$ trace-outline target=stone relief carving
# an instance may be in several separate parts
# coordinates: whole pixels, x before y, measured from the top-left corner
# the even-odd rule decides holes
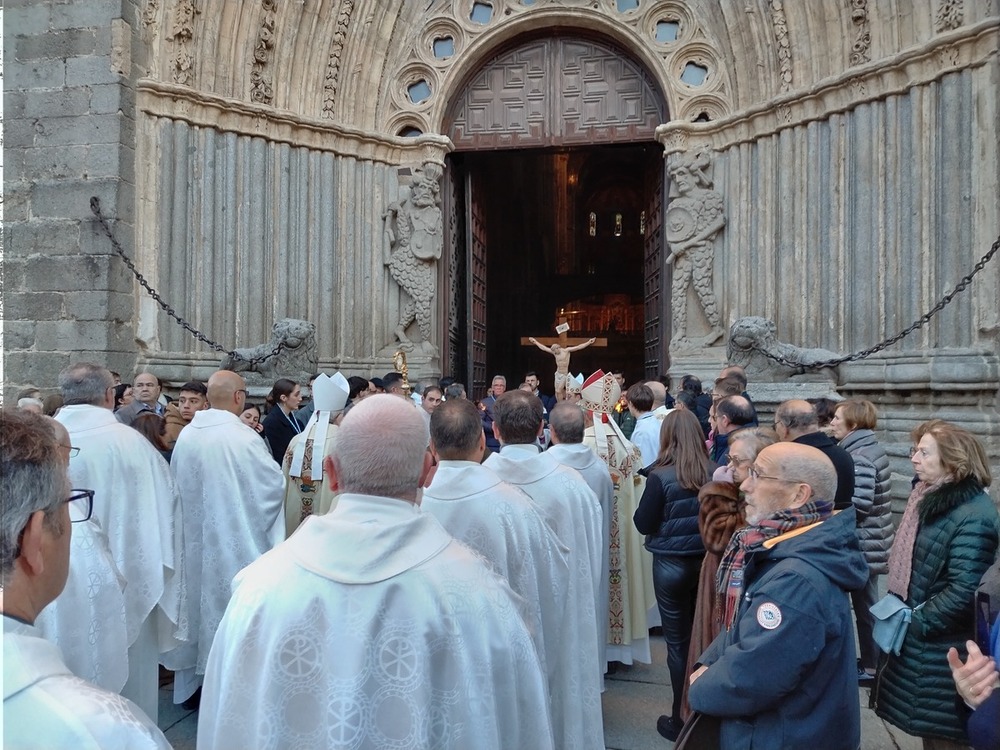
[[[868,15],[867,0],[852,0],[852,20],[857,27],[857,33],[850,56],[850,64],[854,66],[863,64],[871,61],[870,47],[871,43],[871,36]]]
[[[771,17],[777,48],[777,55],[779,63],[780,92],[790,92],[792,81],[792,67],[790,43],[788,35],[788,27],[781,0],[770,0]]]
[[[414,342],[407,336],[406,330],[415,320],[422,338],[421,347],[427,354],[437,354],[436,349],[431,342],[431,311],[436,285],[436,262],[441,256],[443,248],[443,230],[440,193],[443,170],[439,164],[427,162],[415,172],[411,186],[400,189],[400,200],[388,206],[384,215],[386,237],[384,263],[389,269],[390,274],[409,299],[404,306],[392,336],[403,346],[413,346]]]
[[[941,0],[937,8],[935,19],[936,29],[939,32],[949,31],[960,27],[964,22],[964,13],[963,0]]]
[[[175,7],[169,34],[166,38],[176,44],[178,48],[173,57],[172,79],[175,83],[186,85],[191,83],[192,77],[193,58],[190,52],[193,38],[195,14],[200,12],[197,8],[193,0],[178,0]]]
[[[671,296],[671,308],[674,332],[670,344],[671,352],[694,349],[711,345],[723,336],[718,307],[712,284],[714,253],[714,239],[726,224],[722,196],[713,189],[713,182],[710,176],[711,161],[707,153],[699,153],[693,156],[677,154],[668,160],[668,171],[672,180],[672,191],[676,193],[669,203],[665,218],[666,237],[670,252],[664,264],[673,265]],[[692,286],[702,308],[710,329],[707,334],[696,338],[690,335],[688,316],[688,290]]]
[[[334,117],[334,107],[339,81],[339,76],[342,56],[354,7],[354,0],[342,0],[338,15],[329,56],[324,86],[324,97],[321,117],[329,119]]]
[[[744,367],[749,378],[755,382],[782,382],[792,375],[803,373],[800,366],[837,358],[839,354],[819,348],[805,348],[779,341],[776,336],[776,327],[773,321],[756,315],[738,319],[731,327],[727,349],[727,361]],[[815,371],[820,378],[835,379],[836,371],[833,367]],[[761,350],[795,364],[791,366],[781,364],[765,356]]]
[[[244,372],[246,383],[254,385],[270,385],[278,378],[285,377],[305,384],[318,369],[318,352],[316,340],[316,326],[309,321],[287,318],[276,321],[273,325],[271,341],[253,347],[234,350],[246,360],[269,356],[280,344],[282,348],[280,352],[250,367],[247,361],[227,356],[221,361],[221,369]]]
[[[142,26],[145,28],[149,28],[155,24],[159,10],[159,4],[158,0],[147,0],[142,13]]]
[[[265,70],[270,59],[275,39],[274,33],[276,20],[277,0],[262,0],[261,5],[263,12],[263,18],[258,33],[253,56],[254,61],[252,67],[250,76],[251,88],[250,95],[251,101],[263,104],[271,104],[273,99],[272,75]]]

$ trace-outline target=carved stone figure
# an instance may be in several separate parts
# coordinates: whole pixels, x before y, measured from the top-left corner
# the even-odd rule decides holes
[[[665,219],[666,237],[670,251],[665,265],[674,264],[671,294],[673,334],[670,344],[671,351],[689,350],[710,345],[724,336],[712,283],[714,253],[713,240],[726,223],[721,195],[712,189],[712,181],[707,172],[710,162],[708,155],[702,153],[695,156],[679,155],[670,159],[668,167],[677,195],[670,200]],[[692,285],[704,311],[710,330],[706,335],[696,338],[689,337],[688,318],[688,290]]]
[[[431,311],[436,285],[436,261],[441,257],[443,246],[442,214],[440,208],[440,181],[443,168],[428,161],[416,173],[409,189],[402,189],[400,202],[389,205],[384,215],[387,240],[384,261],[391,275],[409,298],[402,310],[399,321],[393,332],[395,339],[405,346],[413,343],[405,331],[415,320],[424,342],[431,343]]]
[[[318,356],[315,325],[309,321],[287,318],[276,321],[272,328],[271,341],[253,347],[235,350],[244,360],[227,356],[222,360],[221,368],[238,372],[247,372],[246,383],[257,385],[270,385],[279,378],[285,377],[301,383],[308,382],[309,377],[318,370]],[[246,360],[268,356],[279,344],[284,346],[279,353],[251,366]]]
[[[749,379],[756,382],[771,382],[782,381],[793,375],[803,373],[802,366],[837,358],[841,356],[829,350],[817,348],[805,348],[778,341],[776,337],[776,326],[771,320],[756,316],[739,318],[731,327],[727,352],[728,363],[743,366]],[[822,377],[836,378],[835,368],[824,368],[813,372]],[[780,357],[792,364],[784,365],[765,356],[761,351]]]

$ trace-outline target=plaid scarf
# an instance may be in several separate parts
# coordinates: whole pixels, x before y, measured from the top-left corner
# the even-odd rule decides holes
[[[781,510],[753,526],[748,526],[735,532],[720,562],[716,577],[716,595],[725,602],[722,623],[727,631],[731,628],[736,618],[743,589],[744,566],[747,552],[757,548],[767,540],[826,519],[832,514],[833,501],[815,500],[798,507]]]

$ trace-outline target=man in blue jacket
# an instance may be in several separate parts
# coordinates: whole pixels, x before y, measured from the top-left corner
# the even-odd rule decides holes
[[[717,583],[721,598],[724,630],[701,657],[691,679],[689,698],[692,709],[720,719],[720,748],[824,748],[828,750],[856,750],[860,744],[860,705],[857,692],[854,630],[847,592],[865,585],[869,571],[856,541],[854,509],[832,512],[837,477],[831,461],[815,448],[795,443],[780,443],[761,450],[741,488],[746,496],[747,527],[736,533],[720,564]]]

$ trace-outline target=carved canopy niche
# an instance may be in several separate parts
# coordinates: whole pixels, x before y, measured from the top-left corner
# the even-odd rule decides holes
[[[531,41],[497,55],[474,74],[450,107],[446,130],[457,150],[503,149],[608,142],[653,141],[655,128],[667,120],[664,99],[650,76],[623,52],[603,42],[569,37],[550,37]]]

